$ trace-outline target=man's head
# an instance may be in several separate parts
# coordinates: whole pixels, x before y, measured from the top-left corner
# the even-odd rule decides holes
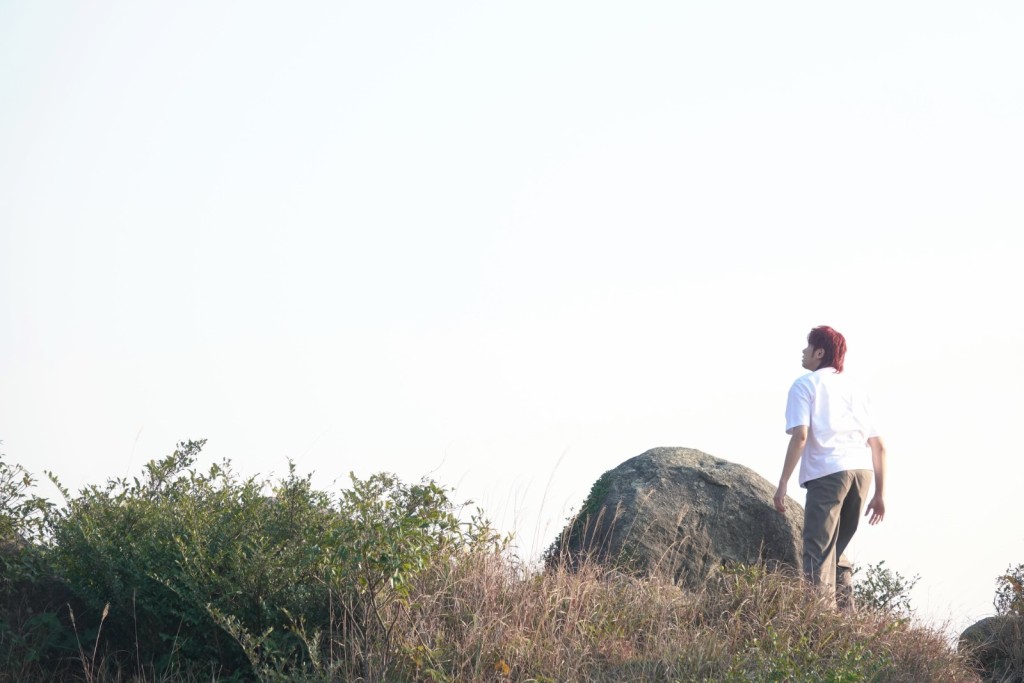
[[[812,371],[828,367],[834,368],[837,373],[842,372],[846,350],[845,338],[839,332],[828,326],[820,326],[811,330],[807,337],[808,344],[803,353],[803,367]]]

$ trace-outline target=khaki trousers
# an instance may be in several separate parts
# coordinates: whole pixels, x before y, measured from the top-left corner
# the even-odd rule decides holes
[[[803,538],[803,567],[805,578],[832,596],[841,608],[853,610],[853,566],[843,554],[856,531],[869,491],[873,472],[869,470],[849,470],[839,472],[806,482],[806,499]]]

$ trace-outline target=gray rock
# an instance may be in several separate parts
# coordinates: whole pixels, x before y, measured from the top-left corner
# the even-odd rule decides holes
[[[958,651],[969,657],[984,671],[986,680],[1005,682],[1024,682],[1024,615],[1009,614],[989,617],[977,622],[966,629],[959,638]]]
[[[628,460],[598,478],[578,516],[566,527],[547,555],[549,562],[565,561],[573,567],[586,558],[649,574],[660,573],[683,585],[698,586],[725,563],[736,562],[747,564],[763,562],[773,567],[786,566],[798,571],[801,565],[803,510],[795,500],[788,498],[786,514],[779,514],[773,507],[774,486],[750,469],[691,448],[655,448]]]

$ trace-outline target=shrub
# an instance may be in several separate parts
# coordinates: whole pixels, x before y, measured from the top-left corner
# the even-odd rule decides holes
[[[994,604],[997,614],[1003,615],[1012,614],[1024,616],[1024,564],[1008,567],[1006,573],[996,579],[997,587]]]
[[[211,671],[222,678],[327,675],[350,669],[369,679],[388,667],[395,609],[405,601],[407,581],[430,564],[467,549],[498,542],[488,524],[477,517],[463,524],[446,490],[430,481],[411,486],[386,473],[363,480],[351,476],[351,487],[335,498],[312,487],[310,477],[299,477],[291,464],[288,475],[278,482],[238,477],[227,461],[200,472],[194,465],[204,441],[183,442],[171,456],[146,464],[142,479],[110,479],[104,487],[91,486],[68,498],[68,507],[54,518],[55,564],[90,611],[78,621],[86,625],[87,637],[99,633],[99,614],[109,603],[109,617],[102,631],[111,666],[162,673],[180,668]]]
[[[859,566],[855,571],[854,595],[856,606],[901,618],[909,617],[913,612],[910,602],[910,592],[920,579],[919,575],[908,578],[886,566],[884,559],[876,564],[868,565],[862,579],[856,577],[862,571]]]
[[[47,540],[47,515],[54,507],[49,501],[32,493],[36,482],[34,477],[19,464],[10,465],[4,461],[4,454],[0,452],[0,542],[6,552],[19,547],[24,548]]]
[[[250,592],[253,583],[260,582],[268,567],[250,551],[260,543],[260,529],[265,521],[260,482],[253,480],[238,481],[226,463],[201,474],[191,467],[205,442],[186,442],[166,458],[146,464],[142,479],[109,479],[104,486],[88,486],[75,497],[62,488],[68,505],[54,518],[54,565],[85,605],[77,621],[88,638],[98,634],[102,610],[110,605],[104,633],[112,665],[167,673],[178,661],[201,662],[218,670],[234,671],[246,661],[236,642],[217,627],[210,610],[239,610],[258,629],[264,616],[250,608],[264,597]]]
[[[12,672],[19,680],[50,667],[71,651],[71,633],[55,612],[68,601],[69,597],[49,569],[47,554],[49,538],[47,523],[54,505],[34,493],[36,479],[20,465],[7,463],[0,452],[0,679],[4,672]]]
[[[430,481],[408,486],[390,474],[378,474],[362,481],[353,476],[351,488],[342,492],[339,511],[345,522],[337,526],[332,540],[335,556],[328,575],[328,583],[333,593],[339,596],[350,637],[346,638],[363,679],[373,680],[389,668],[394,650],[393,634],[399,618],[408,607],[410,586],[413,579],[432,566],[449,562],[463,553],[484,550],[494,551],[504,547],[504,542],[478,513],[467,524],[460,521],[445,489]]]

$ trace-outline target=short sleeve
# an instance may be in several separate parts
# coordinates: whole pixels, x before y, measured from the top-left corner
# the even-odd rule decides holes
[[[880,436],[881,431],[872,405],[870,399],[865,396],[860,402],[860,408],[865,433],[868,438]]]
[[[810,388],[804,381],[798,380],[791,387],[788,394],[785,417],[786,417],[786,432],[798,426],[810,426],[811,408],[811,393]]]

